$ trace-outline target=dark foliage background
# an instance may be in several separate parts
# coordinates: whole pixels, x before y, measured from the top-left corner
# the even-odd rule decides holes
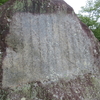
[[[9,0],[0,0],[0,5],[1,5],[8,1]]]

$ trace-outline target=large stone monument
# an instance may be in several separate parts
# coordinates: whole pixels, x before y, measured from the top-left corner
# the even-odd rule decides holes
[[[79,20],[71,7],[62,0],[11,0],[4,5],[0,7],[0,84],[1,91],[0,100],[99,100],[100,98],[100,44],[93,34],[84,23]]]

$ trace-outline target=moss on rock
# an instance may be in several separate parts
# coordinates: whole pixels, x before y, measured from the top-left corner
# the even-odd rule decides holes
[[[26,84],[22,85],[24,86],[19,86],[16,88],[12,90],[11,89],[8,95],[8,98],[11,100],[21,100],[21,98],[25,97],[26,99],[27,100],[74,100],[72,99],[77,100],[99,100],[100,96],[99,93],[100,95],[100,87],[99,80],[95,75],[89,74],[85,74],[84,77],[77,77],[74,79],[68,81],[60,79],[59,80],[58,82],[50,82],[48,81],[47,83],[35,82],[36,81]]]

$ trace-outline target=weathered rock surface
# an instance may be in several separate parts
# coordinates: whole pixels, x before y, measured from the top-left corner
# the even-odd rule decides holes
[[[41,100],[99,100],[100,98],[99,93],[100,95],[100,44],[86,25],[81,22],[80,21],[75,14],[72,8],[62,0],[11,0],[6,4],[0,7],[0,13],[0,69],[0,76],[1,90],[0,94],[1,100]]]

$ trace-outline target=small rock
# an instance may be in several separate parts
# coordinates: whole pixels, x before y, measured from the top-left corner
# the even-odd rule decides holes
[[[21,100],[25,100],[27,99],[23,97],[22,99],[21,97]]]

